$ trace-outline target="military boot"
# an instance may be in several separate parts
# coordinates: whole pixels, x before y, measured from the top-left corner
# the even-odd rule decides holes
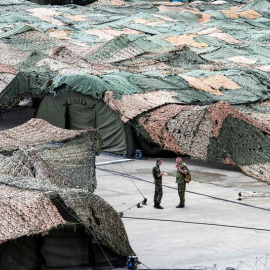
[[[179,203],[176,207],[177,208],[184,208],[185,206],[184,205]]]
[[[158,205],[154,208],[159,209],[165,209],[161,206],[159,205],[161,204],[156,204]]]

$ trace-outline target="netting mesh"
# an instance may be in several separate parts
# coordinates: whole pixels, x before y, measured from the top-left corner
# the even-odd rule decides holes
[[[223,122],[222,128],[219,137],[216,139],[211,139],[208,148],[208,155],[211,162],[223,161],[226,156],[230,157],[236,164],[243,165],[249,165],[259,163],[267,163],[270,157],[269,152],[270,143],[268,138],[264,135],[262,131],[250,125],[240,119],[236,119],[229,115]],[[244,140],[240,138],[251,138],[248,140]],[[237,141],[239,143],[234,143]]]
[[[150,112],[153,122],[161,112],[157,110],[164,105],[177,103],[190,106],[189,113],[180,111],[179,115],[165,116],[161,129],[151,127],[143,121],[138,120],[138,132],[147,139],[159,144],[162,148],[189,154],[193,157],[205,160],[227,161],[238,154],[230,152],[223,160],[222,153],[213,153],[209,150],[214,139],[218,140],[222,129],[230,127],[225,119],[231,115],[247,124],[249,132],[256,128],[262,131],[262,137],[258,141],[263,149],[268,138],[264,132],[269,133],[269,112],[267,106],[261,106],[260,102],[268,101],[270,96],[269,25],[269,1],[262,0],[242,1],[209,1],[199,2],[193,1],[189,4],[126,2],[114,0],[98,1],[92,5],[81,6],[42,6],[23,0],[12,2],[11,0],[1,5],[0,30],[0,106],[5,108],[17,104],[24,96],[49,93],[53,96],[66,89],[84,94],[103,101],[119,114],[125,123]],[[257,164],[257,160],[252,158],[248,162],[245,158],[236,159],[241,161],[241,166]],[[222,151],[230,141],[226,134],[218,151]],[[269,162],[267,153],[262,155],[260,166]],[[197,112],[205,110],[205,117]],[[207,110],[196,106],[208,106]],[[182,127],[176,121],[184,122]],[[228,108],[228,104],[237,106]],[[248,149],[242,152],[250,153]],[[242,134],[248,136],[248,132]]]
[[[17,176],[34,177],[34,174],[32,168],[31,160],[29,156],[26,152],[22,150],[18,150],[10,157],[2,155],[0,155],[1,172],[4,174],[9,175]]]
[[[206,59],[229,64],[218,73],[225,74],[227,69],[231,69],[231,63],[244,68],[231,71],[237,73],[236,80],[241,80],[240,84],[242,88],[237,95],[223,92],[223,99],[232,103],[248,102],[258,100],[257,91],[263,92],[268,81],[267,76],[263,73],[252,71],[254,67],[258,70],[269,64],[268,58],[269,52],[268,46],[263,44],[252,44],[258,37],[261,42],[263,34],[267,41],[267,29],[264,34],[260,30],[260,27],[252,29],[252,36],[241,30],[248,25],[253,18],[248,18],[239,25],[233,20],[228,20],[226,25],[209,20],[206,25],[202,25],[199,20],[205,15],[203,7],[199,4],[188,7],[184,6],[174,7],[160,5],[156,8],[150,4],[129,4],[114,6],[89,6],[82,8],[78,7],[75,11],[65,7],[43,8],[33,3],[23,1],[17,13],[2,18],[3,29],[0,35],[2,45],[7,47],[5,51],[4,65],[11,65],[15,70],[49,72],[53,75],[88,74],[104,74],[121,69],[131,71],[126,65],[118,65],[125,60],[135,61],[140,56],[149,53],[155,53],[151,57],[155,58],[164,65],[153,64],[153,69],[163,70],[169,64],[166,72],[185,73],[187,69],[194,69],[194,66],[205,65],[202,69],[217,68],[213,63],[209,63]],[[178,94],[178,99],[186,102],[193,103],[198,99],[203,104],[221,100],[214,96],[206,96],[196,92],[190,84],[188,88],[190,98],[186,99],[184,95]],[[109,82],[103,91],[110,90],[115,91],[117,95],[130,94],[126,85],[117,88]],[[247,46],[226,46],[230,38],[249,45]],[[69,48],[68,53],[56,55],[49,51],[64,47]],[[175,52],[175,47],[183,43],[197,53],[192,52],[186,49]],[[244,63],[242,58],[248,56],[252,53],[251,61],[256,58],[255,62]],[[121,31],[121,36],[111,36],[108,41],[104,36]],[[217,32],[212,33],[202,32],[203,29],[216,28]],[[161,74],[158,79],[162,83],[159,89],[163,90],[167,88],[163,83]],[[135,90],[136,86],[133,81],[129,81],[130,88]],[[184,86],[170,86],[175,92]],[[205,43],[206,48],[196,48],[197,44]],[[155,78],[149,77],[149,82],[156,85]],[[23,24],[27,21],[31,22],[36,28]],[[138,73],[148,71],[150,69],[137,69]],[[268,3],[264,2],[259,5],[268,8]],[[252,69],[245,73],[246,64]],[[4,6],[4,10],[10,10],[8,3]],[[215,9],[216,5],[209,3],[209,7]],[[186,23],[179,28],[179,21]],[[260,99],[264,96],[264,100],[269,97],[261,94]],[[236,60],[232,57],[237,57],[243,61]],[[76,31],[72,26],[76,22]],[[16,98],[10,94],[9,99]],[[140,90],[145,91],[140,84]],[[255,74],[250,81],[251,74]],[[30,84],[27,88],[34,88]],[[84,50],[83,58],[80,56]],[[254,9],[258,9],[254,3]],[[224,11],[225,5],[221,5]],[[162,15],[166,10],[166,16]],[[200,36],[196,33],[200,30]],[[136,81],[142,78],[136,77]],[[167,15],[175,16],[170,18]],[[100,25],[96,25],[97,20]],[[260,81],[256,80],[260,76]],[[165,18],[156,16],[165,16]]]
[[[169,120],[177,115],[181,112],[188,109],[188,106],[183,106],[176,104],[169,104],[171,105],[164,106],[150,113],[145,114],[138,119],[139,122],[143,129],[141,129],[147,131],[149,137],[156,143],[162,146],[163,149],[183,154],[185,153],[173,136],[166,128],[166,124]],[[136,130],[140,130],[137,125]],[[142,131],[139,133],[143,134]]]
[[[219,163],[239,165],[245,173],[265,182],[269,183],[268,177],[270,168],[269,167],[269,110],[268,103],[259,104],[247,107],[243,106],[232,106],[227,103],[222,102],[207,106],[189,106],[177,104],[166,105],[138,117],[140,125],[135,123],[136,130],[149,141],[157,143],[162,149],[172,151],[213,163]],[[249,142],[251,137],[252,143]]]
[[[130,245],[123,224],[118,214],[111,206],[98,196],[93,194],[97,184],[95,174],[95,157],[100,151],[101,138],[98,132],[93,129],[78,131],[65,130],[55,127],[40,119],[32,119],[27,123],[10,130],[2,131],[0,135],[2,144],[0,150],[0,197],[2,224],[0,231],[0,243],[13,240],[25,236],[47,234],[53,229],[73,225],[83,225],[86,231],[91,237],[93,243],[105,247],[121,259],[134,253]]]
[[[179,113],[176,117],[169,121],[168,120],[167,127],[168,131],[171,133],[178,143],[183,149],[185,153],[191,153],[192,142],[197,134],[198,129],[199,131],[199,126],[201,122],[205,115],[206,108],[197,106],[198,107],[194,107],[191,109],[185,110]]]

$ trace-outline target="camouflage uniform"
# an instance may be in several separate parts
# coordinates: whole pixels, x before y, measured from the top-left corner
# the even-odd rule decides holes
[[[178,168],[177,170],[176,177],[176,182],[178,185],[178,193],[180,201],[179,205],[184,206],[185,204],[185,198],[186,184],[185,179],[186,175],[180,172]],[[188,170],[185,164],[183,163],[179,164],[177,164],[175,168],[180,167],[180,169],[187,172]]]
[[[161,172],[160,173],[160,168],[158,164],[155,164],[157,165],[153,167],[152,172],[153,176],[155,180],[155,187],[154,202],[156,206],[156,204],[159,205],[161,203],[162,195],[163,197],[162,180],[162,176],[158,177],[158,176]]]

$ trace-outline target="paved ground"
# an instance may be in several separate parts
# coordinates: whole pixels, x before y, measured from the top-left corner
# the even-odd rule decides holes
[[[246,176],[238,168],[231,166],[215,166],[184,158],[192,173],[193,180],[188,186],[188,191],[186,195],[186,208],[176,210],[175,206],[178,202],[175,180],[173,176],[164,176],[164,196],[162,202],[164,210],[154,209],[152,200],[154,189],[151,173],[151,169],[155,162],[153,158],[149,159],[103,165],[107,161],[116,161],[119,157],[102,154],[97,157],[97,175],[98,187],[95,193],[99,195],[107,201],[119,212],[124,212],[123,220],[131,245],[141,261],[144,265],[140,264],[139,269],[190,269],[224,269],[231,267],[244,270],[253,269],[270,269],[270,186]],[[26,110],[19,112],[11,112],[3,114],[3,122],[0,122],[0,131],[9,128],[28,120],[33,114],[33,110]],[[164,158],[162,169],[169,173],[174,173],[174,158]],[[131,180],[126,177],[99,170],[99,168],[130,174],[141,178],[143,180]],[[144,199],[137,189],[137,187],[148,200],[147,205],[142,208],[132,207]],[[239,191],[244,195],[242,201],[237,201]],[[236,227],[244,227],[262,229],[266,230],[246,229]],[[215,225],[226,225],[230,227]]]
[[[246,176],[236,167],[212,166],[196,161],[190,161],[187,157],[184,161],[188,164],[194,178],[188,186],[188,191],[186,195],[186,208],[176,210],[175,206],[178,202],[176,186],[174,176],[164,176],[164,196],[162,202],[164,210],[153,209],[153,195],[154,187],[151,175],[151,168],[155,162],[155,159],[139,160],[118,164],[98,166],[102,168],[130,174],[150,181],[150,183],[138,180],[132,180],[148,200],[148,205],[141,208],[135,207],[125,212],[123,220],[132,246],[140,259],[145,265],[151,268],[176,269],[206,269],[225,269],[230,266],[239,269],[270,269],[270,255],[268,266],[266,261],[270,253],[270,211],[234,203],[241,203],[261,207],[270,210],[270,186]],[[96,193],[105,199],[120,213],[143,200],[143,198],[129,178],[119,176],[97,169],[98,188]],[[247,229],[167,221],[147,220],[148,219],[155,219],[214,224],[264,229],[269,231],[262,231]],[[170,173],[174,171],[174,158],[165,158],[162,167],[166,172]],[[97,159],[98,164],[110,160],[115,161],[115,157],[100,155]],[[244,195],[242,201],[237,201],[239,191]],[[229,201],[224,201],[204,196],[208,195]],[[147,269],[142,264],[139,269]],[[205,195],[194,194],[189,192],[195,192]]]

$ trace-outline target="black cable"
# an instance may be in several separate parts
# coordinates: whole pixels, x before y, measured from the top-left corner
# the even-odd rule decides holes
[[[146,199],[140,190],[132,179],[130,178],[132,182],[137,189],[144,199]],[[118,163],[122,169],[125,173],[125,174],[129,174],[127,172],[120,162],[118,162]],[[115,160],[118,160],[116,158],[115,156]]]
[[[185,192],[189,193],[206,197],[214,199],[232,203],[254,208],[267,211],[270,211],[270,209],[253,205],[238,202],[231,200],[226,199],[213,196],[197,192],[191,191],[187,191]],[[97,169],[113,174],[119,175],[125,177],[131,178],[137,180],[149,183],[154,184],[153,182],[139,177],[114,171],[113,170],[105,169],[97,167]],[[161,185],[167,188],[173,189],[178,190],[176,189],[178,188],[165,185]]]
[[[130,207],[123,211],[120,212],[123,213],[133,208],[139,204],[137,202],[136,204]]]
[[[135,207],[136,205],[138,209],[139,208],[142,208],[142,206],[140,206],[140,202],[141,203],[145,205],[146,205],[146,203],[147,199],[143,199],[145,200],[139,202],[139,203],[137,203],[134,205],[130,207],[125,210],[120,212],[120,213],[124,214],[123,213]]]
[[[152,269],[150,268],[140,261],[140,264],[144,265],[147,269]]]
[[[126,217],[124,216],[121,218],[132,219],[142,220],[155,221],[171,222],[178,223],[193,224],[198,225],[215,226],[222,227],[235,228],[240,229],[244,229],[260,231],[270,232],[270,229],[266,229],[250,227],[240,226],[230,225],[213,223],[197,222],[187,221],[179,220],[161,219],[150,218],[132,217]]]
[[[133,178],[130,178],[132,182],[137,189],[144,199],[146,199],[140,190],[137,186],[132,179]],[[128,175],[128,174],[124,168],[119,161],[118,163],[124,172],[124,173],[121,173],[127,175]],[[97,170],[98,169],[102,170],[104,169],[100,169],[98,166],[99,166],[101,165],[97,165]],[[116,156],[114,156],[114,157],[117,162]],[[121,174],[120,172],[119,173]]]

